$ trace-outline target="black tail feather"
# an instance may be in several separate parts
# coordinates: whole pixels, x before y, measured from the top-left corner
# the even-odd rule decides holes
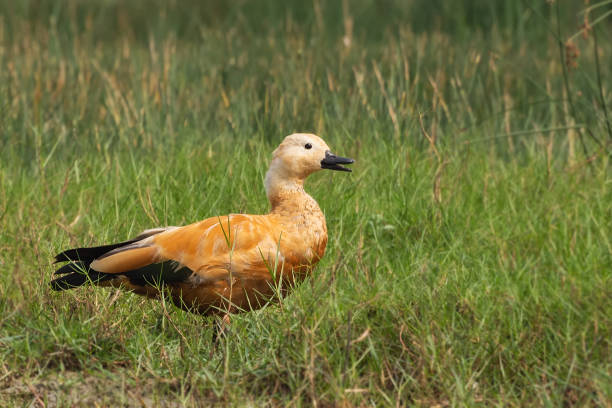
[[[64,251],[55,256],[55,263],[67,261],[80,261],[87,264],[91,263],[95,259],[108,252],[120,247],[131,244],[137,241],[136,239],[119,243],[94,247],[75,248]]]
[[[111,279],[113,275],[99,272],[90,269],[89,265],[97,258],[112,250],[135,242],[137,240],[131,240],[120,243],[88,248],[76,248],[67,250],[55,256],[55,263],[68,261],[69,263],[62,266],[54,272],[54,275],[65,275],[51,281],[50,284],[52,289],[56,291],[61,291],[78,287],[90,283],[97,283],[106,280]]]
[[[74,248],[62,252],[55,257],[55,263],[68,261],[69,263],[62,266],[54,272],[54,275],[64,275],[55,279],[50,282],[51,288],[56,291],[61,291],[78,287],[90,283],[98,283],[112,278],[115,275],[100,272],[90,269],[90,264],[96,259],[113,250],[136,242],[139,239],[135,239],[114,244],[85,248]]]

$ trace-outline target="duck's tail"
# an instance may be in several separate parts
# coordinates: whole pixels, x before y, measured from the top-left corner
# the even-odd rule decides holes
[[[69,262],[56,270],[53,275],[64,275],[55,279],[50,282],[51,288],[56,291],[61,291],[78,287],[90,282],[95,284],[116,277],[116,273],[107,273],[98,271],[91,268],[91,264],[95,261],[104,258],[112,259],[112,255],[123,253],[126,255],[135,249],[141,248],[140,241],[151,236],[167,230],[169,228],[159,228],[145,231],[134,239],[114,244],[92,247],[75,248],[64,251],[55,256],[55,263],[62,262]]]
[[[98,272],[90,268],[91,263],[96,259],[113,250],[132,244],[137,241],[131,240],[115,244],[99,246],[97,247],[75,248],[64,251],[55,256],[55,262],[70,262],[62,266],[54,272],[54,275],[64,275],[55,279],[50,282],[51,288],[56,291],[61,291],[78,287],[83,285],[91,281],[93,284],[112,278],[113,274],[107,274]]]

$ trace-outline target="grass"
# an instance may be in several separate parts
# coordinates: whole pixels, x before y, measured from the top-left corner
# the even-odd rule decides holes
[[[612,399],[612,243],[612,203],[608,123],[611,54],[609,19],[565,43],[579,28],[581,3],[574,9],[560,3],[406,1],[286,2],[133,2],[65,0],[0,3],[0,406],[142,405],[189,406],[217,405],[322,406],[401,405],[610,406]],[[313,276],[277,305],[233,317],[231,330],[211,358],[211,322],[166,305],[109,289],[81,289],[58,294],[49,291],[52,255],[67,247],[117,241],[152,226],[185,224],[226,212],[262,213],[268,210],[262,182],[271,151],[284,136],[294,131],[313,131],[323,136],[337,153],[358,159],[352,174],[317,173],[306,185],[326,213],[330,239],[326,255]],[[599,40],[597,62],[594,52],[595,35]]]

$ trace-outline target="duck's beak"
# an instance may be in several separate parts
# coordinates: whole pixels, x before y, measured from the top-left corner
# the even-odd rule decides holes
[[[335,155],[330,151],[326,151],[325,158],[321,162],[321,168],[326,169],[341,171],[351,172],[352,170],[348,168],[342,166],[342,164],[350,164],[354,163],[354,160],[350,158],[340,157]]]

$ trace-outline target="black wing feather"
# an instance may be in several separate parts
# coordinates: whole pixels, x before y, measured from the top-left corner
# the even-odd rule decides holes
[[[107,280],[112,279],[115,275],[94,271],[90,269],[86,272],[79,271],[67,274],[50,282],[51,288],[56,291],[61,291],[78,287],[90,282],[95,284]]]
[[[191,269],[174,261],[170,260],[159,263],[151,264],[141,268],[124,273],[129,279],[132,284],[139,286],[144,286],[148,285],[157,286],[164,283],[178,282],[186,280],[193,272]]]

